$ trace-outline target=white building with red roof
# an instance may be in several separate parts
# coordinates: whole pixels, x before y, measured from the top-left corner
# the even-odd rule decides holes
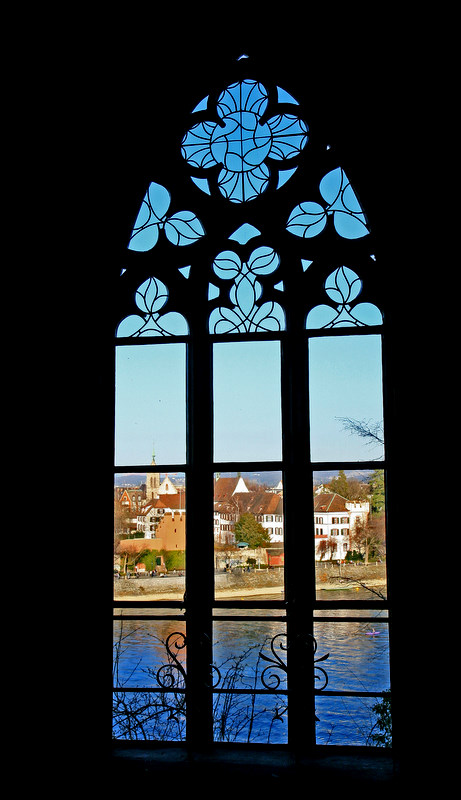
[[[214,535],[215,541],[221,544],[231,544],[235,543],[234,527],[241,514],[251,513],[262,526],[269,531],[272,543],[283,543],[283,501],[281,496],[272,492],[261,490],[251,492],[242,477],[228,478],[219,478],[215,481],[214,500]]]
[[[315,560],[341,560],[345,558],[347,552],[350,548],[350,538],[358,520],[366,523],[370,510],[370,502],[358,501],[350,501],[336,493],[323,492],[314,497],[315,556]]]

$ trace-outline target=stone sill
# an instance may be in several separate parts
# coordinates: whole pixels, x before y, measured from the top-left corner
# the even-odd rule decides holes
[[[257,784],[268,779],[272,781],[303,780],[310,786],[328,787],[329,791],[335,788],[378,788],[382,786],[388,790],[399,785],[399,772],[389,751],[379,749],[368,752],[331,747],[319,749],[314,756],[298,758],[286,751],[276,748],[253,749],[230,745],[222,747],[216,746],[206,753],[190,752],[183,746],[150,745],[138,742],[116,742],[113,746],[111,771],[115,782],[123,780],[138,786],[140,780],[158,786],[159,781],[170,782],[198,780],[207,782],[216,780],[222,786],[227,786],[226,781],[244,781],[247,786],[249,779]]]

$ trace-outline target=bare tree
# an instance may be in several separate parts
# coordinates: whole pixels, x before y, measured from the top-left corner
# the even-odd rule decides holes
[[[328,554],[332,558],[336,550],[337,544],[336,540],[332,537],[327,538],[329,539],[323,539],[318,543],[317,548],[317,552],[320,557],[320,560],[323,560]]]
[[[365,565],[368,565],[370,553],[377,555],[384,556],[385,544],[385,532],[384,515],[376,515],[365,520],[358,518],[350,538],[351,546],[355,545],[359,550],[364,552],[365,558]]]
[[[124,558],[124,563],[123,565],[122,574],[126,575],[127,573],[128,562],[129,558],[132,554],[132,550],[128,544],[130,540],[124,539],[119,538],[115,543],[115,547],[114,552],[121,557]]]

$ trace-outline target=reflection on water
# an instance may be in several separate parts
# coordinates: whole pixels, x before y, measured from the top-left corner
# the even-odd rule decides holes
[[[185,621],[165,620],[128,620],[114,621],[114,686],[127,688],[141,687],[152,688],[158,686],[157,671],[168,662],[166,643],[170,636],[176,632],[185,636],[186,630]],[[186,647],[178,648],[170,638],[170,653],[186,669]]]
[[[213,624],[213,688],[226,691],[214,693],[215,739],[227,741],[287,742],[287,707],[285,662],[285,622],[280,618],[281,610],[249,610],[245,613],[250,619],[243,621],[215,620]],[[156,738],[183,739],[185,729],[184,678],[187,667],[187,649],[184,645],[185,620],[124,620],[114,622],[115,684],[120,690],[116,695],[117,719],[120,724],[120,700],[134,702],[143,709],[155,707],[155,725],[149,724],[135,731],[132,724],[120,728],[116,734],[124,738]],[[330,610],[316,614],[314,629],[317,645],[316,658],[330,654],[322,665],[328,675],[327,692],[380,692],[388,690],[390,684],[389,673],[387,612],[378,609],[374,611]],[[316,698],[317,740],[320,744],[365,744],[376,719],[372,709],[377,699],[366,697],[334,697],[320,695]],[[143,694],[142,689],[160,688],[181,690],[169,695],[159,692]],[[279,694],[255,694],[253,690],[278,689]],[[221,616],[232,616],[231,609],[217,612]],[[357,617],[356,621],[341,621],[341,617]],[[122,690],[135,688],[141,691],[125,694]],[[337,619],[333,621],[322,619],[322,613]],[[250,618],[265,615],[265,620]]]

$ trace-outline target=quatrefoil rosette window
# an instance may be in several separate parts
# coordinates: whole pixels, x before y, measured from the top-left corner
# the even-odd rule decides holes
[[[219,121],[205,121],[197,123],[186,134],[182,142],[182,155],[190,166],[202,170],[221,165],[217,181],[220,193],[232,203],[241,203],[254,199],[263,193],[269,184],[270,170],[266,160],[285,162],[298,155],[308,140],[306,123],[295,115],[283,113],[271,117],[267,121],[263,118],[268,106],[268,95],[264,86],[257,81],[243,80],[227,87],[219,96],[216,108]],[[201,177],[193,179],[198,187],[209,194],[209,185],[207,179]],[[295,170],[289,169],[279,173],[279,185],[283,184]],[[279,100],[286,100],[297,105],[296,100],[279,89]],[[203,110],[207,104],[204,100],[194,111]]]

